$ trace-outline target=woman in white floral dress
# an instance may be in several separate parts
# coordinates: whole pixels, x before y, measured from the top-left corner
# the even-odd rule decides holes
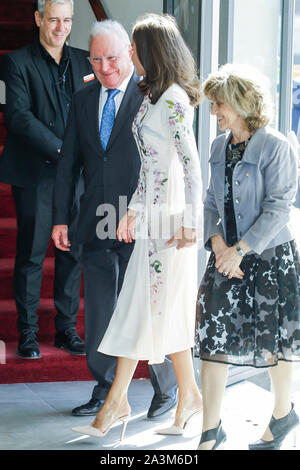
[[[116,308],[106,333],[99,347],[102,353],[118,357],[116,376],[110,391],[92,426],[76,428],[77,432],[101,437],[116,420],[122,419],[124,429],[130,413],[130,407],[127,400],[127,390],[137,364],[138,360],[147,360],[152,364],[163,362],[166,354],[171,356],[179,387],[179,401],[173,427],[159,431],[165,434],[181,434],[188,420],[202,410],[202,400],[194,378],[191,349],[194,345],[195,305],[197,293],[197,233],[202,195],[199,159],[193,132],[194,106],[200,102],[199,82],[195,77],[194,61],[180,34],[174,19],[168,16],[148,15],[137,21],[133,33],[133,60],[137,74],[144,77],[139,85],[144,96],[144,100],[133,124],[133,131],[141,157],[141,168],[138,186],[131,200],[127,214],[121,219],[117,234],[118,238],[128,243],[135,239],[135,246],[128,265]],[[157,233],[162,223],[167,234]],[[168,224],[173,221],[173,232],[168,233]]]

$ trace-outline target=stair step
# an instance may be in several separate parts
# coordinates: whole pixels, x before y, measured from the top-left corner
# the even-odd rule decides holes
[[[1,199],[0,208],[0,225],[1,223],[1,218],[15,218],[16,214],[14,202],[11,189],[11,186],[3,183],[0,183],[0,201]],[[1,244],[0,246],[0,253],[1,251]],[[0,154],[1,152],[1,146],[0,148]]]
[[[2,221],[7,219],[0,219],[0,257],[10,258],[14,258],[16,253],[16,234],[17,232],[15,227],[9,227],[1,228]],[[54,246],[52,241],[50,239],[49,245],[46,256],[49,257],[54,257]],[[6,208],[2,207],[0,213]],[[3,200],[3,198],[0,199]]]
[[[57,381],[80,380],[94,380],[88,369],[85,356],[76,356],[54,347],[52,342],[39,343],[40,350],[42,355],[41,359],[31,360],[22,359],[17,356],[17,350],[18,346],[17,342],[6,342],[6,364],[1,364],[1,383],[17,383],[44,382]]]
[[[16,251],[17,222],[15,218],[0,218],[0,258],[11,258],[15,257]],[[1,203],[0,214],[4,215],[8,214],[13,216],[15,213],[14,205],[12,196],[9,195],[5,196],[1,196]],[[49,257],[54,257],[54,245],[51,239],[49,245],[46,256]]]
[[[16,253],[16,243],[17,227],[17,223],[15,218],[0,218],[0,258],[14,258]],[[0,211],[3,213],[14,210],[14,204],[11,195],[3,196],[1,194],[1,207]],[[5,259],[3,265],[6,266]],[[0,261],[0,267],[1,265],[1,259]],[[11,267],[8,268],[11,269]]]
[[[0,112],[0,145],[3,146],[5,142],[5,140],[7,133],[7,129],[5,123],[3,112]],[[1,155],[3,149],[1,149],[0,154]],[[1,63],[0,61],[0,65],[1,67]]]
[[[20,31],[27,30],[31,30],[34,24],[34,22],[33,18],[29,20],[22,19],[24,20],[11,20],[13,19],[5,20],[0,20],[0,29],[2,32],[6,30],[16,30]]]
[[[61,381],[71,381],[94,380],[88,368],[85,356],[76,356],[54,347],[51,342],[43,342],[39,345],[42,356],[40,359],[32,360],[21,359],[17,355],[17,342],[7,342],[5,345],[5,354],[1,354],[1,362],[6,362],[1,364],[1,384],[16,383],[33,383]],[[145,378],[149,378],[149,373],[146,361],[140,361],[134,375],[133,379]]]
[[[16,308],[14,299],[8,299],[4,300],[0,300],[0,317],[1,319],[3,314],[12,316],[16,314]],[[53,298],[42,298],[40,301],[40,305],[38,311],[39,315],[48,316],[46,315],[52,314],[55,308]],[[81,297],[80,302],[79,314],[83,316],[84,308],[84,301]],[[0,329],[0,337],[3,330]]]
[[[19,25],[8,23],[4,24],[2,23],[0,27],[1,36],[0,43],[0,50],[13,50],[18,49],[32,42],[38,34],[37,29],[33,23],[24,23]]]
[[[14,298],[13,287],[13,276],[14,258],[6,258],[4,259],[0,259],[0,299],[10,299]],[[54,266],[54,258],[46,258],[44,262],[43,269],[43,276],[41,290],[41,298],[51,298],[53,295]],[[80,293],[83,297],[83,285],[81,285],[81,289]]]
[[[35,2],[34,0],[1,0],[0,9],[0,49],[11,50],[17,49],[33,41],[34,37],[37,36],[38,29],[35,24],[34,18]]]
[[[12,298],[8,300],[0,300],[0,334],[5,342],[18,341],[19,339],[19,333],[17,329],[17,315],[15,302]],[[40,306],[37,311],[39,330],[38,337],[39,341],[53,341],[55,333],[54,318],[56,314],[56,310],[54,304],[53,299],[41,299]],[[80,305],[77,317],[77,323],[76,328],[80,336],[84,339],[84,302],[81,298]]]
[[[10,50],[12,49],[0,49],[0,66],[1,68],[2,59],[4,55],[12,51]],[[2,114],[1,112],[0,114]],[[1,123],[1,119],[0,121]]]
[[[0,196],[1,200],[0,207],[0,225],[1,223],[1,218],[7,219],[8,218],[15,218],[16,214],[14,202],[11,190],[11,186],[3,183],[0,183]],[[0,257],[1,255],[1,248],[2,248],[0,243]],[[10,243],[12,243],[15,248],[15,243],[14,241]]]
[[[0,155],[1,155],[3,150],[3,146],[4,146],[7,133],[7,129],[5,125],[4,124],[0,124],[0,144],[2,148],[1,147]]]
[[[4,258],[0,259],[0,275],[8,275],[13,271],[14,263],[14,259],[8,258]],[[49,258],[46,258],[43,265],[43,271],[45,275],[47,275],[53,273],[54,269],[54,265],[55,261],[53,257]]]
[[[8,18],[11,20],[21,21],[25,19],[33,18],[35,7],[35,2],[31,0],[29,1],[23,1],[1,0],[0,11],[0,18]]]
[[[5,196],[12,195],[11,188],[11,186],[7,184],[3,183],[0,183],[0,197]]]

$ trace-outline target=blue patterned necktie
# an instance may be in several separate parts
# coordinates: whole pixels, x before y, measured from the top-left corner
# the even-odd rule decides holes
[[[107,144],[109,140],[114,123],[115,117],[115,110],[116,112],[114,97],[121,91],[117,89],[109,89],[105,91],[109,94],[108,95],[107,99],[103,108],[101,123],[100,130],[100,139],[104,150],[106,150]]]

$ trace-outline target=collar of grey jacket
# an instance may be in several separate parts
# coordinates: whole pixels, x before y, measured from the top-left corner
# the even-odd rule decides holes
[[[258,164],[261,156],[261,151],[263,147],[264,142],[267,136],[269,131],[269,127],[262,127],[255,132],[251,138],[245,150],[243,158],[243,162],[245,162],[256,165]],[[213,151],[211,156],[209,160],[210,163],[217,163],[217,162],[225,164],[225,155],[226,149],[232,137],[232,133],[230,131],[229,133],[225,133],[217,137],[215,141],[219,141],[217,148]]]

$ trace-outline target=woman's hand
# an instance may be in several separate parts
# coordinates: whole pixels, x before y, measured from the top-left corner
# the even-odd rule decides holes
[[[242,260],[242,257],[238,254],[235,246],[230,247],[226,247],[222,252],[216,254],[216,261],[215,265],[219,272],[223,274],[229,278],[236,277],[242,279],[244,274],[239,267]]]
[[[136,219],[136,211],[132,210],[133,209],[128,209],[127,213],[123,216],[119,222],[118,228],[117,231],[117,237],[120,242],[123,240],[127,243],[131,243],[135,239]]]
[[[166,241],[166,246],[168,246],[172,244],[178,239],[178,243],[176,247],[178,250],[185,247],[189,247],[193,245],[197,242],[197,233],[196,229],[190,228],[180,227],[176,232],[172,238],[167,242]]]
[[[211,239],[212,248],[216,258],[215,268],[222,274],[226,275],[230,279],[234,277],[239,279],[243,279],[244,273],[239,267],[242,260],[242,257],[238,255],[237,251],[235,246],[229,248],[221,235],[214,235]]]

